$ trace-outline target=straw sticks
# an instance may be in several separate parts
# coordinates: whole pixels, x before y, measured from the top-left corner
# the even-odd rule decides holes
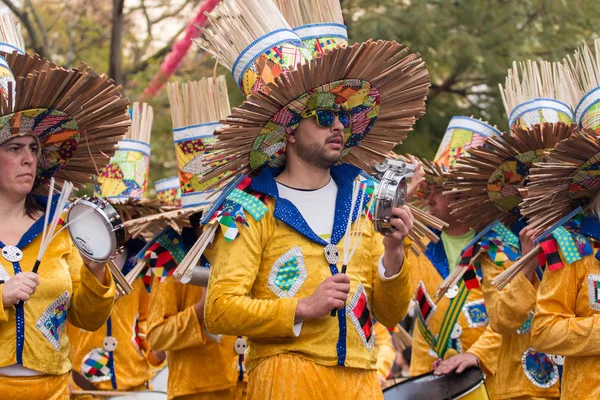
[[[309,24],[324,23],[335,23],[344,24],[340,0],[275,0],[281,12],[292,27],[297,27]]]
[[[133,102],[131,110],[131,126],[126,136],[126,138],[148,143],[150,143],[150,141],[153,119],[153,108],[146,103]]]
[[[499,86],[500,91],[507,116],[510,116],[512,111],[519,105],[530,100],[537,98],[549,98],[554,99],[570,105],[570,98],[568,89],[562,82],[565,78],[565,70],[557,63],[551,63],[547,61],[540,61],[539,63],[529,60],[518,64],[514,61],[512,68],[508,70],[504,88],[501,83]]]
[[[169,83],[167,87],[173,124],[174,129],[195,125],[203,123],[216,122],[224,119],[230,114],[231,109],[227,93],[227,89],[225,76],[221,75],[214,78],[206,78],[196,81],[190,81],[182,84],[178,83]]]
[[[0,15],[0,42],[6,43],[16,47],[24,51],[25,49],[25,45],[24,41],[20,27],[20,23],[12,15],[6,14]]]
[[[594,46],[594,53],[586,43],[574,52],[573,57],[567,56],[563,61],[563,71],[565,79],[565,86],[568,88],[571,99],[570,105],[575,108],[580,100],[590,91],[600,86],[600,39],[595,39]]]
[[[231,70],[237,58],[252,42],[266,34],[284,28],[291,29],[289,25],[272,0],[223,0],[212,12],[206,14],[208,21],[204,27],[199,28],[205,38],[193,39],[196,44],[217,58],[222,65]]]

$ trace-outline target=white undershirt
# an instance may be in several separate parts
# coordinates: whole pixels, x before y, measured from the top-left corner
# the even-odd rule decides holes
[[[329,183],[320,189],[312,190],[302,190],[294,189],[279,183],[276,184],[279,192],[279,197],[289,200],[299,211],[313,232],[329,243],[333,229],[335,214],[335,209],[338,187],[334,180],[330,179]]]

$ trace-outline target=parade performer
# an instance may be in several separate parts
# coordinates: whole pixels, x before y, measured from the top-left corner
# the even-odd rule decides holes
[[[454,215],[465,223],[480,229],[497,220],[502,221],[505,226],[517,226],[514,230],[519,232],[523,255],[532,250],[537,231],[528,228],[522,229],[524,219],[519,210],[519,206],[530,169],[535,162],[544,161],[546,153],[562,140],[568,138],[576,127],[571,123],[573,116],[566,91],[560,83],[558,65],[547,62],[535,63],[529,61],[509,69],[505,86],[501,88],[511,131],[502,135],[487,139],[482,145],[470,151],[470,157],[462,159],[453,167],[445,187],[468,194],[468,200],[453,202],[450,206]],[[490,283],[511,265],[511,261],[495,250],[501,244],[497,241],[490,241],[487,253],[478,259],[482,269],[484,298],[491,327],[502,336],[495,382],[495,397],[499,399],[519,399],[558,398],[560,394],[559,372],[554,357],[538,351],[532,346],[531,322],[541,275],[536,273],[537,263],[535,259],[503,290],[499,291]],[[517,238],[505,235],[512,244],[517,247]]]
[[[481,287],[469,288],[463,279],[451,287],[436,304],[431,297],[445,280],[456,271],[463,252],[476,235],[475,231],[452,215],[449,205],[460,193],[443,194],[443,185],[447,178],[448,169],[461,157],[466,157],[470,149],[482,143],[486,138],[495,136],[500,133],[497,129],[482,121],[467,117],[453,117],[449,124],[433,162],[424,162],[425,181],[417,194],[426,200],[428,212],[448,223],[449,227],[442,229],[439,243],[430,243],[425,252],[417,256],[411,253],[409,261],[413,267],[412,284],[418,306],[417,325],[414,332],[410,371],[412,377],[432,371],[432,366],[436,373],[445,374],[455,370],[459,373],[471,366],[480,366],[487,374],[488,390],[493,389],[490,381],[496,371],[497,352],[501,338],[489,328]]]
[[[241,399],[245,388],[243,358],[246,346],[245,341],[237,336],[215,336],[206,331],[204,324],[204,308],[206,288],[177,282],[172,274],[196,240],[195,230],[188,226],[180,235],[169,229],[162,232],[149,244],[145,253],[154,279],[151,298],[150,315],[148,321],[148,340],[151,347],[167,352],[168,372],[168,399]],[[207,184],[200,182],[203,172],[200,161],[220,162],[218,155],[208,152],[208,145],[214,141],[213,131],[220,126],[218,121],[225,118],[230,112],[224,75],[214,78],[188,82],[183,84],[171,83],[168,87],[173,123],[174,142],[178,168],[182,207],[186,210],[194,210],[209,203],[210,190],[206,190]],[[209,266],[203,259],[203,267]],[[156,254],[153,260],[152,252]]]
[[[587,46],[575,53],[576,68],[573,63],[565,63],[566,83],[570,88],[569,92],[573,97],[571,104],[577,104],[575,111],[575,122],[582,131],[573,133],[570,138],[558,144],[550,154],[548,162],[536,164],[530,176],[531,182],[528,186],[528,196],[521,204],[522,213],[530,218],[530,225],[543,232],[551,225],[582,208],[584,213],[578,215],[543,239],[531,254],[535,257],[536,253],[546,267],[538,292],[532,327],[533,346],[540,351],[565,356],[561,393],[561,400],[598,398],[600,394],[600,380],[591,371],[600,358],[597,345],[598,332],[596,328],[600,307],[599,293],[600,269],[595,248],[600,237],[600,199],[597,175],[600,148],[598,114],[598,97],[600,82],[589,77],[597,76],[600,68],[596,57],[600,54],[600,40],[595,40],[596,58]]]
[[[3,222],[0,228],[0,246],[2,250],[0,273],[2,306],[0,312],[0,399],[68,399],[69,341],[64,329],[67,320],[74,325],[87,330],[97,330],[109,317],[116,290],[110,273],[104,265],[83,258],[74,246],[66,229],[59,232],[48,245],[37,265],[36,261],[49,217],[44,211],[48,202],[56,206],[57,197],[35,196],[47,193],[46,184],[55,175],[59,181],[68,180],[79,188],[92,181],[91,175],[96,172],[94,164],[102,168],[109,160],[106,156],[114,153],[114,146],[128,129],[127,99],[121,97],[119,88],[104,75],[98,75],[83,64],[78,69],[68,70],[59,68],[41,59],[23,54],[22,40],[13,54],[2,53],[3,72],[10,74],[3,77],[0,101],[0,165],[0,217]],[[13,52],[15,43],[2,43],[2,50]],[[3,19],[2,33],[9,31],[7,19]],[[34,274],[34,264],[40,268]]]
[[[384,326],[378,322],[374,322],[372,332],[374,336],[374,341],[377,361],[376,366],[377,375],[382,386],[383,387],[391,373],[395,361],[397,357],[397,351],[392,341],[392,337],[389,330]]]
[[[136,391],[147,390],[152,376],[151,364],[158,365],[165,359],[164,353],[150,351],[145,339],[150,295],[143,282],[143,276],[138,275],[132,283],[133,290],[129,295],[119,297],[115,302],[112,313],[107,322],[100,329],[93,331],[86,331],[68,324],[67,331],[71,344],[70,358],[73,365],[73,374],[90,382],[96,389],[108,391]],[[146,203],[146,190],[149,173],[150,134],[152,123],[152,108],[145,104],[133,103],[131,113],[132,125],[124,140],[119,142],[119,148],[107,167],[103,169],[99,177],[100,185],[98,192],[105,198],[109,199],[119,211],[123,221],[139,216],[135,209]],[[117,257],[117,264],[125,277],[135,266],[137,253],[146,245],[142,237],[128,237],[123,253]],[[80,379],[75,379],[75,384],[81,383]],[[125,207],[130,208],[127,212],[122,211]]]
[[[205,312],[207,328],[217,333],[248,336],[246,363],[249,373],[248,399],[382,398],[373,346],[372,317],[391,328],[405,315],[410,299],[410,266],[405,260],[404,240],[412,226],[412,216],[407,206],[394,209],[394,233],[384,238],[375,232],[370,220],[376,183],[360,169],[384,160],[395,144],[403,138],[423,111],[430,78],[421,59],[396,42],[377,41],[334,48],[302,65],[302,42],[268,1],[258,6],[249,1],[224,1],[216,8],[204,33],[205,45],[225,65],[233,67],[233,75],[249,99],[224,121],[229,125],[217,132],[216,149],[231,160],[206,172],[205,180],[225,171],[236,171],[235,177],[206,214],[204,232],[198,243],[203,243],[221,229],[208,256],[212,266]],[[237,55],[218,44],[226,41],[239,44]],[[327,31],[313,35],[326,44]],[[248,27],[265,29],[241,35]],[[247,24],[244,18],[259,20],[259,24]],[[232,25],[232,17],[240,23]]]

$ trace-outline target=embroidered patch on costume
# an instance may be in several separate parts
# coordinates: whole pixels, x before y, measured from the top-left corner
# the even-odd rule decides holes
[[[480,299],[471,302],[465,303],[462,310],[467,320],[468,324],[470,328],[475,328],[484,327],[489,324],[489,317],[486,309],[484,299]]]
[[[139,336],[139,325],[138,327],[139,314],[136,314],[132,328],[133,334],[132,332],[132,337],[131,339],[135,349],[137,350],[138,354],[138,355],[143,356],[141,341],[141,340]]]
[[[534,312],[532,309],[529,313],[527,320],[523,323],[519,329],[516,330],[517,334],[522,335],[529,333],[531,329],[533,316],[534,316]]]
[[[548,388],[554,385],[559,379],[559,375],[558,368],[547,354],[538,352],[534,348],[529,348],[522,354],[522,366],[525,374],[530,381],[536,386],[542,388]]]
[[[365,290],[362,284],[359,285],[351,300],[346,307],[346,313],[353,323],[366,348],[367,348],[370,352],[373,346],[374,335],[372,335],[372,324],[371,313]]]
[[[600,311],[600,275],[594,274],[588,274],[587,279],[588,283],[588,287],[589,303],[591,309],[598,311]]]
[[[300,247],[296,246],[288,251],[276,260],[271,269],[268,280],[268,286],[274,293],[280,297],[294,297],[304,282],[307,278],[307,274],[303,255]]]
[[[110,356],[108,352],[99,348],[95,348],[83,358],[82,365],[82,371],[86,379],[93,383],[102,382],[110,380],[112,374],[109,366]]]
[[[54,302],[50,304],[36,323],[37,328],[48,340],[52,344],[56,351],[59,351],[60,347],[60,335],[65,325],[67,318],[67,313],[70,300],[70,296],[69,292],[65,292],[54,301]]]
[[[425,322],[427,324],[435,312],[437,307],[427,292],[423,281],[420,281],[418,285],[416,294],[415,299],[418,305],[420,314]]]

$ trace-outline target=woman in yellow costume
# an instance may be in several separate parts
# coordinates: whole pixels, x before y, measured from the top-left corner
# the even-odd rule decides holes
[[[49,200],[56,205],[56,197],[35,196],[43,191],[51,176],[71,181],[78,187],[91,180],[94,169],[89,153],[98,158],[94,161],[101,166],[109,160],[100,153],[110,154],[119,138],[125,133],[128,125],[127,100],[120,97],[120,90],[105,76],[95,74],[84,65],[77,70],[64,70],[36,57],[30,57],[19,50],[11,54],[3,53],[0,61],[12,74],[4,79],[0,100],[0,158],[0,247],[2,251],[0,261],[0,288],[2,304],[0,310],[0,399],[68,399],[69,341],[64,329],[67,320],[76,326],[89,330],[98,329],[110,315],[115,291],[110,273],[104,265],[84,259],[74,246],[66,229],[60,232],[52,241],[41,259],[37,273],[33,272],[45,227],[44,211]],[[3,42],[1,50],[12,51],[15,47]],[[105,140],[94,142],[100,132]],[[103,103],[102,109],[94,106]]]

